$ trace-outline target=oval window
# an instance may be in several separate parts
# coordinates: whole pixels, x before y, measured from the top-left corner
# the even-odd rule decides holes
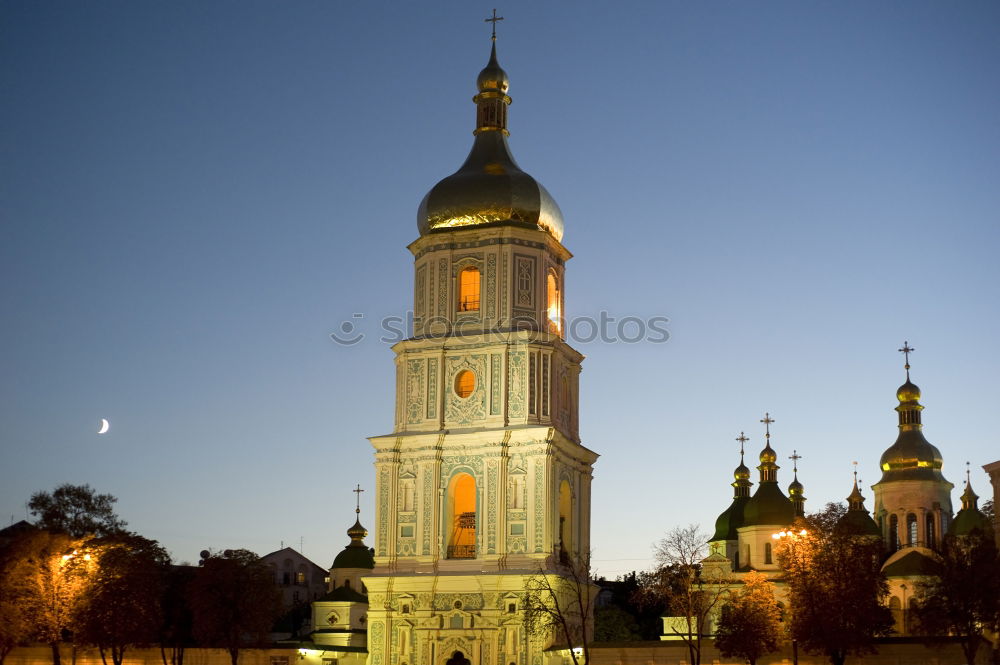
[[[455,391],[459,397],[466,398],[474,392],[475,384],[475,373],[469,370],[463,370],[457,374],[455,381]]]

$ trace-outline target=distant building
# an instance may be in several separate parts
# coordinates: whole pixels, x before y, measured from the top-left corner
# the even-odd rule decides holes
[[[281,589],[284,608],[291,608],[320,598],[326,591],[326,571],[299,552],[289,546],[260,557],[261,561],[268,565],[274,577],[275,584]]]

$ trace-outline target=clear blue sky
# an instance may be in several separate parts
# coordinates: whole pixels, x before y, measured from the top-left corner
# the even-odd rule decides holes
[[[7,1],[0,4],[0,307],[0,511],[19,520],[31,491],[84,482],[119,497],[118,510],[134,529],[165,544],[177,560],[196,560],[199,549],[244,546],[263,554],[303,538],[305,554],[326,567],[347,540],[355,484],[374,487],[369,437],[392,429],[393,354],[377,337],[377,320],[410,307],[416,207],[426,190],[461,164],[472,141],[474,78],[488,58],[490,7],[466,3]],[[547,185],[566,217],[568,316],[668,316],[671,339],[665,344],[584,344],[581,416],[583,442],[601,455],[594,472],[593,541],[597,571],[610,575],[647,564],[651,543],[672,526],[698,522],[708,531],[729,503],[740,429],[747,431],[752,465],[763,442],[759,419],[769,410],[786,487],[794,448],[811,510],[849,494],[853,459],[866,486],[878,480],[878,457],[895,439],[894,389],[904,380],[899,347],[906,338],[915,346],[913,378],[923,389],[925,433],[945,454],[945,476],[959,486],[969,459],[977,492],[990,494],[981,465],[1000,458],[995,426],[1000,228],[1000,3],[990,2],[785,2],[513,3],[500,7],[499,56],[511,77],[510,144],[521,166]],[[328,336],[356,312],[369,338],[353,347],[337,347]],[[361,503],[364,524],[373,527],[370,491]],[[102,416],[113,423],[108,435],[95,434]]]

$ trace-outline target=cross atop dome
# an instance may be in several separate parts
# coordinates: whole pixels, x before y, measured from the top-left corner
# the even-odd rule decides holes
[[[496,8],[494,8],[492,13],[492,17],[484,19],[484,22],[488,22],[492,23],[492,34],[491,38],[495,43],[496,39],[496,23],[505,19],[502,16],[498,17],[496,12]]]
[[[905,367],[907,381],[909,381],[909,372],[910,368],[909,359],[909,354],[915,351],[915,348],[909,347],[908,342],[904,340],[904,344],[902,348],[898,349],[898,351],[904,354],[905,360],[904,369]]]

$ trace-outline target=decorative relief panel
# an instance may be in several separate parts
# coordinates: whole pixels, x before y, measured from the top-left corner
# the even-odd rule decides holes
[[[450,424],[471,424],[486,417],[486,403],[487,399],[486,378],[486,354],[477,354],[469,356],[450,356],[447,360],[447,376],[452,383],[461,370],[469,370],[474,372],[476,376],[475,387],[471,395],[464,399],[460,397],[452,390],[448,390],[447,405],[445,415]]]
[[[501,277],[500,282],[501,286],[500,293],[500,311],[502,317],[506,317],[508,308],[507,295],[511,287],[508,272],[508,256],[505,252],[501,258]]]
[[[527,542],[525,536],[508,536],[507,541],[508,548],[508,553],[515,554],[522,554],[527,552]]]
[[[419,319],[426,316],[426,286],[427,264],[422,264],[417,268],[415,280],[415,301],[414,305],[415,313],[415,317]]]
[[[500,415],[502,406],[501,390],[503,377],[501,367],[503,357],[499,354],[491,354],[491,366],[490,379],[491,387],[490,410],[490,415]]]
[[[497,269],[496,260],[496,254],[490,253],[487,258],[486,283],[486,309],[488,318],[493,319],[496,315],[496,273]]]
[[[432,516],[436,513],[435,502],[435,494],[433,486],[433,476],[432,469],[429,467],[424,469],[423,476],[423,522],[422,527],[423,553],[428,556],[431,551],[431,530]]]
[[[521,255],[515,255],[516,266],[515,270],[516,294],[515,307],[534,309],[535,258]]]
[[[448,260],[443,258],[439,260],[438,283],[438,316],[447,317],[449,313],[447,308],[448,274]]]
[[[423,360],[416,359],[407,361],[406,378],[406,390],[407,400],[406,411],[408,424],[420,423],[423,419],[424,401],[424,381]]]
[[[498,507],[496,502],[498,495],[498,484],[497,480],[498,476],[497,464],[495,460],[489,463],[487,471],[487,499],[488,507],[487,530],[487,548],[488,554],[496,554],[497,519],[497,515]]]
[[[541,388],[541,397],[542,401],[541,414],[543,417],[549,415],[549,399],[550,395],[549,378],[550,357],[546,354],[542,354],[542,361]]]
[[[545,494],[544,487],[544,465],[542,459],[535,460],[535,478],[534,499],[533,503],[534,509],[535,535],[535,552],[543,552],[544,526],[545,508],[543,503]]]
[[[484,606],[484,600],[482,594],[474,593],[443,593],[434,595],[433,602],[433,610],[450,610],[455,609],[455,601],[461,602],[460,609],[467,612],[470,611],[482,610]]]
[[[436,417],[437,409],[437,393],[438,385],[437,372],[438,362],[437,358],[427,358],[427,393],[426,416],[428,419]]]
[[[537,353],[533,351],[529,351],[528,389],[528,412],[531,416],[536,414],[536,389],[537,371],[536,367],[537,363]]]
[[[369,629],[371,633],[369,643],[369,648],[372,652],[372,665],[381,665],[383,662],[383,650],[384,626],[381,621],[376,621],[371,623]]]
[[[524,390],[526,379],[526,354],[522,351],[513,351],[509,354],[508,379],[507,385],[508,389],[509,412],[510,418],[523,418],[525,414],[525,401]]]

